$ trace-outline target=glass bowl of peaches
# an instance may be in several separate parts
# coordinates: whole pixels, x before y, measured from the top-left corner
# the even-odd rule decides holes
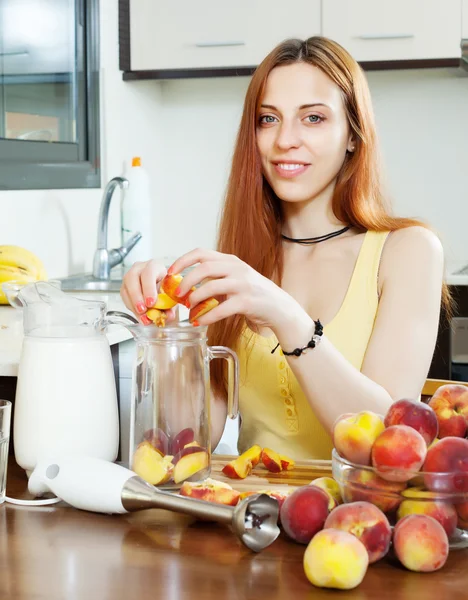
[[[382,511],[392,527],[410,515],[419,514],[434,518],[441,525],[447,536],[450,549],[468,547],[468,441],[466,437],[468,425],[468,388],[461,385],[449,384],[439,389],[428,404],[419,401],[401,400],[392,405],[384,417],[369,411],[344,415],[336,420],[333,431],[334,448],[332,452],[332,465],[333,477],[339,485],[344,503],[359,502],[370,502]],[[466,395],[466,418],[453,398],[459,398],[462,394]],[[466,420],[464,427],[461,419]]]

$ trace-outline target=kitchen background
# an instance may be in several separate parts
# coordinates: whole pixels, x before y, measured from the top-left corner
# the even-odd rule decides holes
[[[239,76],[162,80],[124,81],[119,66],[119,0],[101,0],[99,21],[100,55],[99,77],[100,95],[101,188],[21,190],[9,189],[0,181],[0,204],[3,210],[0,225],[0,243],[24,246],[42,258],[51,278],[91,271],[96,242],[98,217],[103,187],[110,178],[121,175],[133,156],[140,156],[150,177],[153,202],[152,223],[154,257],[176,256],[197,246],[214,247],[216,226],[230,164],[230,158],[250,76]],[[468,262],[468,72],[456,65],[449,67],[398,69],[367,71],[386,170],[389,193],[397,213],[425,219],[437,230],[444,244],[449,273]],[[0,0],[0,16],[4,22],[2,65],[7,64],[7,45],[18,43],[16,36],[26,33],[39,44],[68,39],[49,13],[68,3],[57,0]],[[468,38],[468,0],[413,0],[406,2],[397,0],[399,8],[430,13],[433,8],[456,10],[460,16],[454,56],[459,58],[462,33],[462,5]],[[120,206],[117,192],[110,209],[108,247],[120,246]],[[121,346],[121,392],[128,397],[130,382],[131,346]],[[148,10],[149,0],[131,0],[132,10]],[[339,8],[341,0],[315,0],[314,5],[332,3]],[[376,4],[367,0],[349,0],[362,7]],[[303,23],[303,14],[296,16]]]

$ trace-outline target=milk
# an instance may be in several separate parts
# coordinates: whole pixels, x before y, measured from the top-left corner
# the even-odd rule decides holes
[[[117,397],[113,366],[108,339],[102,334],[97,334],[88,328],[72,327],[56,329],[50,328],[36,331],[24,338],[18,373],[18,381],[14,411],[14,443],[15,457],[19,465],[29,472],[35,467],[38,457],[44,454],[77,453],[113,461],[117,456],[119,435]]]

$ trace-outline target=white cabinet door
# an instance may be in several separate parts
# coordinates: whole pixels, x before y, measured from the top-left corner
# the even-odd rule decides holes
[[[461,7],[460,0],[322,0],[323,18],[323,35],[331,38],[343,45],[358,61],[374,61],[439,58],[452,58],[460,56],[461,22]]]
[[[157,0],[131,0],[130,11],[131,70],[185,69],[190,68],[216,68],[257,65],[279,42],[288,37],[307,37],[320,33],[320,0],[262,0],[180,0],[176,2]]]

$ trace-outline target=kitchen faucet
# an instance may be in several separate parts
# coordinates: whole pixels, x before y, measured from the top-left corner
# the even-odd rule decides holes
[[[104,191],[99,214],[98,231],[97,248],[94,255],[93,266],[93,277],[102,280],[110,280],[110,270],[117,265],[122,262],[127,255],[141,238],[142,234],[139,232],[134,233],[132,237],[122,247],[109,250],[107,247],[108,239],[108,219],[110,203],[115,189],[118,187],[124,189],[128,188],[129,184],[128,180],[122,177],[114,177],[107,184]]]

